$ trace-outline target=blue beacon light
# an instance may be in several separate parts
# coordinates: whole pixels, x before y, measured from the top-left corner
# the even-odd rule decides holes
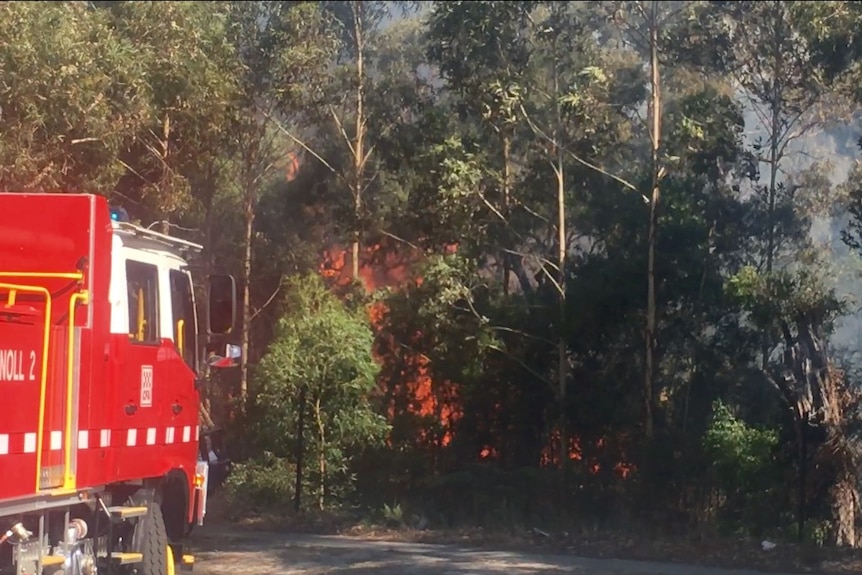
[[[110,216],[113,221],[120,222],[130,222],[128,214],[126,210],[120,207],[110,207]]]

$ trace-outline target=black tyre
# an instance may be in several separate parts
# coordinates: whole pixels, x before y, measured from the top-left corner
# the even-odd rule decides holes
[[[138,569],[139,575],[166,575],[170,574],[168,563],[168,543],[164,519],[160,505],[154,502],[150,502],[148,515],[143,517],[138,526],[141,531],[139,538],[139,549],[143,556],[143,560]]]

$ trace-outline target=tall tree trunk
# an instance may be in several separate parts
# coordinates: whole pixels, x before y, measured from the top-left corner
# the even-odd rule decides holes
[[[783,20],[782,8],[775,1],[774,44],[772,52],[773,75],[771,111],[771,125],[769,129],[770,154],[769,158],[770,174],[767,192],[767,245],[765,257],[765,267],[767,274],[767,286],[771,283],[770,275],[774,268],[775,242],[775,208],[779,165],[782,160],[780,134],[782,123],[783,108],[782,103],[784,94],[782,89],[781,76],[784,67],[782,46]],[[768,367],[770,344],[765,340],[761,352],[763,369]]]
[[[295,456],[296,458],[296,470],[294,500],[294,511],[299,512],[301,508],[302,481],[303,473],[304,451],[304,436],[305,402],[306,388],[304,385],[300,388],[297,409],[297,443]]]
[[[212,383],[210,379],[211,369],[206,360],[200,362],[201,357],[205,358],[209,343],[209,337],[206,329],[198,329],[200,335],[195,352],[199,362],[198,367],[199,380],[201,385],[199,392],[200,397],[199,410],[199,416],[203,426],[209,428],[215,427],[215,422],[213,418],[212,395]],[[210,254],[205,259],[203,278],[209,277],[211,273]],[[204,301],[209,301],[209,291],[208,282],[204,282],[205,296]],[[207,230],[206,235],[207,239],[206,248],[207,252],[211,253],[210,235]],[[209,214],[211,210],[208,207],[205,219],[207,223],[210,218]]]
[[[807,481],[808,453],[804,417],[797,408],[794,412],[796,416],[795,428],[797,443],[798,466],[797,483],[797,515],[796,519],[797,527],[797,539],[801,544],[804,540],[804,534],[807,515]]]
[[[558,314],[558,383],[561,415],[560,420],[560,464],[565,478],[569,460],[569,444],[567,402],[567,382],[568,374],[567,347],[565,337],[566,293],[567,241],[564,151],[562,139],[564,135],[563,118],[559,101],[560,91],[559,68],[557,49],[557,41],[555,36],[553,44],[554,63],[553,70],[553,84],[555,119],[554,138],[554,147],[555,157],[552,165],[557,185],[556,195],[557,205],[557,250]]]
[[[508,227],[509,223],[511,196],[511,136],[505,132],[506,128],[502,128],[503,132],[502,139],[502,158],[503,162],[502,189],[503,213],[506,220],[503,224]],[[504,296],[508,296],[510,291],[510,281],[512,269],[511,260],[512,255],[507,252],[502,253],[503,271],[503,292]],[[504,248],[511,249],[508,240],[504,244]],[[508,237],[508,231],[505,227],[506,231],[506,237]]]
[[[321,511],[325,508],[326,478],[326,444],[325,425],[322,414],[320,402],[318,397],[315,403],[315,416],[318,429],[319,448],[318,455],[319,478],[318,489],[318,506]]]
[[[567,262],[566,217],[565,182],[561,152],[558,152],[558,164],[555,170],[557,179],[558,237],[558,252],[557,257],[559,290],[558,299],[559,324],[558,345],[558,382],[562,417],[560,424],[561,450],[560,454],[562,468],[566,469],[568,458],[568,425],[566,409],[567,383],[568,372],[567,349],[565,337],[566,295],[566,266]]]
[[[356,52],[356,106],[355,129],[353,148],[353,188],[352,192],[354,204],[354,226],[351,250],[352,254],[352,278],[359,281],[360,257],[362,197],[364,182],[365,153],[364,146],[365,127],[364,104],[364,45],[362,11],[362,2],[354,1],[351,5],[354,22],[354,36]]]
[[[205,248],[204,269],[203,277],[208,278],[213,274],[215,258],[213,247],[213,239],[214,217],[213,211],[214,195],[212,191],[215,185],[207,186],[206,195],[204,225]],[[199,368],[202,376],[204,392],[201,403],[201,409],[211,416],[212,412],[212,389],[210,378],[211,370],[207,361],[203,361]],[[209,348],[211,340],[207,329],[199,329],[200,335],[199,348],[196,352],[198,358],[206,357],[206,352]],[[204,302],[208,302],[210,297],[209,282],[204,282]],[[215,178],[212,163],[210,163],[208,182],[213,182]],[[210,318],[206,318],[207,323]],[[225,413],[221,413],[222,418]]]
[[[859,504],[858,475],[842,472],[830,490],[830,494],[834,527],[834,541],[836,545],[843,546],[856,547],[859,541],[856,526],[857,511]]]
[[[656,306],[655,255],[656,248],[657,216],[660,198],[660,180],[662,175],[660,169],[661,117],[661,100],[658,52],[658,3],[653,2],[650,9],[649,23],[650,43],[650,74],[651,96],[649,109],[651,129],[652,190],[650,203],[648,232],[647,307],[645,337],[644,402],[644,432],[648,440],[654,436],[653,421],[653,393],[655,370],[656,336]]]
[[[241,367],[240,382],[240,408],[242,413],[246,412],[249,388],[248,383],[251,321],[250,288],[252,265],[252,244],[257,192],[256,188],[258,180],[257,173],[260,150],[257,143],[250,143],[245,155],[244,194],[244,218],[245,222],[244,239],[243,272],[241,347],[241,354],[240,363]]]
[[[853,546],[857,544],[856,522],[859,506],[858,482],[860,473],[858,463],[860,454],[856,445],[848,436],[847,419],[854,416],[849,411],[858,399],[858,391],[848,386],[844,375],[833,367],[823,342],[818,336],[819,327],[803,316],[796,319],[796,337],[792,336],[788,323],[782,320],[782,329],[785,341],[784,366],[791,376],[772,381],[788,403],[795,420],[799,452],[798,499],[797,522],[799,538],[803,539],[806,516],[806,485],[808,473],[821,475],[817,482],[830,482],[829,495],[832,509],[833,539],[834,544]],[[821,430],[811,437],[806,431],[811,425]],[[815,460],[809,465],[809,452]],[[825,440],[811,438],[823,435]]]
[[[773,67],[772,74],[773,78],[772,89],[770,141],[770,175],[768,195],[766,272],[772,272],[775,246],[775,226],[774,217],[779,163],[781,159],[781,143],[780,138],[782,126],[783,100],[782,80],[781,76],[784,68],[782,43],[784,34],[783,9],[778,2],[774,2],[776,11],[774,25],[775,29],[772,59]]]
[[[254,215],[254,204],[253,191],[249,190],[246,194],[245,205],[245,221],[243,269],[242,319],[241,342],[241,355],[240,402],[241,411],[245,413],[248,396],[248,369],[249,361],[251,316],[250,309],[250,284],[252,265],[252,246]]]

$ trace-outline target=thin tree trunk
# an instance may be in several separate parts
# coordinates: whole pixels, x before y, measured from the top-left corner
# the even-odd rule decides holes
[[[203,277],[207,278],[212,275],[214,267],[214,253],[212,240],[213,236],[213,197],[209,194],[206,206],[204,220],[205,247],[204,270]],[[212,389],[209,375],[211,370],[207,361],[203,361],[199,368],[202,378],[204,394],[202,394],[201,409],[211,416],[212,412]],[[196,353],[198,358],[204,357],[206,360],[206,351],[209,347],[210,339],[207,329],[198,329],[201,334]],[[210,297],[209,282],[204,282],[204,302],[208,302]],[[206,318],[207,323],[210,318]],[[225,415],[222,411],[221,416]]]
[[[304,449],[304,433],[305,401],[306,389],[304,385],[300,388],[297,410],[297,438],[296,455],[296,470],[294,500],[294,511],[299,512],[301,508],[301,501]]]
[[[360,266],[359,262],[360,258],[360,233],[358,230],[354,230],[353,235],[353,239],[351,245],[351,277],[357,281],[360,279],[359,272]],[[358,198],[354,209],[357,214],[361,210]],[[355,216],[357,220],[359,216]]]
[[[658,10],[657,3],[652,3],[649,26],[650,35],[651,100],[649,109],[651,124],[651,156],[653,177],[649,216],[648,239],[648,284],[646,325],[645,336],[646,342],[644,380],[644,432],[648,440],[654,436],[653,421],[653,393],[655,370],[656,334],[656,309],[655,260],[658,206],[660,199],[660,158],[659,154],[661,138],[661,99],[658,54]]]
[[[701,330],[704,329],[704,321],[701,315],[705,286],[711,258],[712,242],[717,222],[713,220],[708,231],[706,244],[704,248],[703,259],[704,264],[694,308],[694,315],[697,319]],[[699,348],[696,347],[690,359],[690,367],[688,381],[686,382],[685,389],[683,414],[681,427],[684,434],[688,429],[687,424],[689,415],[690,401],[692,389],[698,375],[700,364],[698,360],[698,354]]]
[[[775,31],[776,35],[773,50],[773,80],[772,92],[770,148],[770,177],[768,195],[768,218],[766,270],[769,274],[773,269],[773,261],[775,245],[775,232],[774,215],[777,187],[778,167],[780,160],[780,143],[779,139],[781,127],[782,102],[783,98],[781,80],[781,74],[783,70],[783,56],[782,43],[783,37],[783,16],[781,7],[776,5],[777,10],[776,14]]]
[[[568,458],[568,431],[566,407],[568,367],[567,363],[567,347],[565,337],[566,295],[566,267],[567,259],[565,182],[562,161],[560,158],[556,170],[558,187],[557,191],[558,209],[558,272],[559,290],[558,308],[559,316],[558,355],[558,381],[562,416],[560,424],[561,448],[560,456],[562,469],[566,469]]]
[[[319,442],[317,456],[317,470],[319,474],[317,485],[318,492],[317,497],[317,506],[321,511],[326,505],[326,426],[323,420],[323,413],[320,409],[320,397],[314,403],[314,417],[317,421],[317,438]]]
[[[360,220],[362,208],[363,176],[365,160],[364,142],[365,128],[364,105],[364,45],[362,15],[362,6],[360,2],[352,2],[352,9],[354,20],[354,37],[356,46],[356,79],[357,83],[356,92],[356,105],[355,134],[353,148],[354,170],[353,177],[354,225],[352,245],[352,278],[359,281],[361,228]]]
[[[558,313],[558,382],[561,414],[560,423],[560,463],[564,478],[568,467],[569,455],[569,441],[566,405],[568,369],[567,360],[567,349],[565,337],[567,240],[564,154],[562,142],[563,134],[563,120],[559,102],[560,86],[556,38],[555,36],[553,48],[554,58],[553,79],[555,115],[555,158],[553,167],[557,183],[556,197],[557,201],[557,219]]]
[[[320,510],[325,509],[326,477],[326,445],[325,426],[322,415],[319,397],[315,404],[315,415],[318,429],[319,441],[318,463],[319,467],[319,484],[318,505]]]
[[[510,213],[511,191],[511,136],[507,133],[503,133],[502,140],[503,169],[502,186],[503,212],[506,221],[504,225],[508,226],[508,220]],[[510,290],[511,264],[510,259],[512,255],[505,251],[502,256],[503,268],[503,295],[508,297]],[[507,240],[504,244],[506,248],[511,248]],[[507,238],[508,236],[508,230],[505,231]]]
[[[767,274],[767,285],[772,282],[770,275],[774,267],[775,237],[775,209],[779,164],[781,160],[779,134],[780,136],[783,93],[780,78],[783,65],[781,31],[782,33],[782,17],[781,8],[776,5],[775,34],[772,58],[774,67],[773,72],[774,81],[772,87],[770,142],[770,176],[767,193],[767,247],[765,257],[765,267]],[[765,340],[761,350],[762,358],[762,368],[766,370],[768,363],[770,346]]]
[[[254,189],[247,189],[245,201],[245,232],[244,237],[245,247],[243,259],[243,284],[242,307],[241,355],[240,403],[241,411],[245,413],[248,396],[248,370],[249,360],[251,316],[250,311],[250,284],[252,264],[252,246],[254,215]]]

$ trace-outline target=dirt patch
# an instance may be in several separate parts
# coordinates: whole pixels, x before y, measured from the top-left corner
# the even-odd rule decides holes
[[[359,521],[347,513],[265,514],[235,519],[222,508],[213,516],[208,513],[206,530],[223,533],[225,529],[251,533],[342,535],[367,541],[384,541],[427,544],[447,544],[479,549],[494,549],[525,553],[554,553],[593,558],[609,558],[672,563],[732,569],[750,569],[765,572],[819,573],[825,575],[862,574],[862,551],[824,548],[783,543],[767,551],[763,550],[760,541],[738,539],[693,537],[687,538],[658,537],[654,534],[613,532],[606,530],[581,531],[569,533],[545,533],[538,530],[509,530],[491,531],[479,528],[454,530],[394,528]]]
[[[730,571],[686,565],[609,559],[584,558],[568,554],[558,554],[535,551],[522,553],[495,549],[479,549],[456,546],[369,540],[349,537],[257,532],[227,535],[210,534],[198,542],[204,550],[199,556],[196,572],[205,575],[560,575],[564,573],[570,575],[759,575],[752,571]]]
[[[750,569],[767,572],[818,573],[824,575],[862,573],[862,555],[859,551],[814,548],[790,545],[780,545],[767,551],[763,550],[759,542],[739,540],[689,541],[674,539],[662,539],[626,534],[600,533],[548,537],[534,533],[498,534],[475,530],[460,531],[370,530],[355,528],[344,533],[366,539],[442,544],[454,544],[482,548],[508,549],[522,552],[565,553],[584,557],[624,559],[665,562],[733,569]]]
[[[480,529],[458,530],[433,530],[397,529],[352,523],[347,518],[326,516],[248,518],[235,523],[222,523],[211,528],[217,532],[225,528],[247,533],[261,533],[343,535],[362,540],[431,544],[446,544],[481,549],[496,549],[530,553],[558,553],[597,558],[610,558],[665,562],[733,569],[751,569],[768,572],[820,573],[824,575],[862,573],[862,553],[855,550],[824,549],[787,544],[782,544],[765,552],[756,541],[718,539],[713,541],[666,539],[628,534],[586,533],[548,536],[535,532],[490,532]]]

